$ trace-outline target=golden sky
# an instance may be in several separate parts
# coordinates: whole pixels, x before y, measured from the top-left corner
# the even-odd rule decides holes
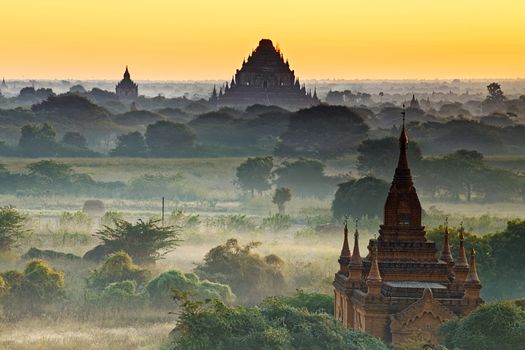
[[[126,0],[95,0],[83,1],[61,0],[0,0],[0,26],[2,35],[0,50],[0,75],[10,79],[18,78],[117,79],[121,77],[124,66],[129,64],[133,79],[141,80],[153,79],[178,80],[229,79],[261,38],[269,38],[278,43],[298,76],[303,79],[326,78],[357,79],[512,78],[525,77],[525,1],[515,0],[327,0],[323,1],[269,0],[262,1],[236,0]]]

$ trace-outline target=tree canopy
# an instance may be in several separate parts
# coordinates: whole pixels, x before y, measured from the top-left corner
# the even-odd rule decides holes
[[[269,157],[261,157],[249,158],[238,166],[236,170],[236,182],[240,188],[251,193],[253,197],[255,191],[260,193],[271,188],[270,180],[271,181],[273,165],[273,158],[268,156]]]

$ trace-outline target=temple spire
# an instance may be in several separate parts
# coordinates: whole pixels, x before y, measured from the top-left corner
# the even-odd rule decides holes
[[[351,259],[351,265],[354,266],[359,266],[362,264],[362,260],[360,255],[358,238],[359,240],[358,223],[358,219],[356,219],[356,222],[354,236],[354,242],[353,253]]]
[[[466,281],[468,283],[480,283],[480,280],[477,273],[477,268],[475,260],[476,252],[474,248],[471,249],[470,260],[470,267],[468,275]]]
[[[442,252],[441,257],[440,259],[448,263],[452,263],[453,262],[453,258],[451,252],[449,242],[449,235],[448,220],[448,216],[445,221],[444,232],[444,239]]]
[[[130,79],[130,75],[127,64],[126,67],[123,77],[125,78],[123,79]]]
[[[338,273],[346,275],[348,275],[349,269],[349,264],[351,259],[351,255],[349,246],[348,241],[348,234],[347,219],[345,219],[344,233],[344,237],[343,244],[339,260],[338,261],[340,265],[340,268]]]
[[[458,258],[456,262],[456,266],[459,267],[467,267],[469,266],[466,255],[464,244],[464,231],[463,222],[461,222],[459,230],[459,253]]]
[[[371,267],[369,273],[367,277],[367,282],[382,282],[382,280],[379,269],[377,258],[378,253],[377,250],[377,246],[374,245],[372,252],[372,258]]]

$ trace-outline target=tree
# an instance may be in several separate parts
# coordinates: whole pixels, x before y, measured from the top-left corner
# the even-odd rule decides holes
[[[397,164],[398,158],[398,154],[392,151],[399,148],[399,141],[393,137],[388,137],[380,139],[368,139],[363,141],[357,148],[358,153],[357,164],[359,170],[363,173],[382,178],[390,178],[393,174]],[[412,168],[417,168],[422,158],[422,153],[417,143],[411,142],[408,146],[408,157],[409,163]]]
[[[99,269],[92,270],[87,280],[89,287],[100,291],[107,287],[110,283],[126,281],[134,281],[138,285],[145,283],[150,276],[150,272],[133,264],[132,258],[125,252],[121,251],[109,255],[106,260]]]
[[[67,145],[72,146],[83,149],[87,148],[87,141],[85,137],[81,134],[77,132],[66,132],[63,137],[62,139],[62,143]]]
[[[195,142],[195,135],[190,128],[183,124],[170,122],[171,121],[159,121],[155,123],[148,125],[145,135],[145,139],[150,153],[155,156],[166,157],[170,157],[187,151],[193,147]]]
[[[98,250],[103,250],[105,255],[120,251],[126,252],[135,261],[139,264],[154,264],[156,260],[160,259],[169,252],[175,249],[180,241],[178,228],[171,226],[159,226],[159,220],[149,220],[145,222],[139,219],[136,224],[117,219],[112,227],[106,226],[94,234],[103,241],[102,248],[97,247],[85,254],[89,257],[91,252]]]
[[[372,350],[386,350],[387,346],[379,340],[365,333],[346,328],[331,316],[323,313],[310,312],[308,308],[296,308],[278,299],[268,299],[256,307],[234,306],[228,306],[218,301],[200,302],[191,301],[185,293],[177,293],[175,297],[182,309],[176,328],[171,332],[172,336],[171,350],[186,350],[209,349],[224,350],[229,349],[248,350],[255,349],[308,350],[312,349],[355,350],[363,349]]]
[[[26,125],[21,128],[21,136],[19,140],[19,148],[25,155],[33,157],[46,156],[51,156],[56,154],[57,150],[56,132],[50,124],[44,123],[41,127],[34,125]]]
[[[487,86],[487,89],[489,94],[486,99],[487,101],[495,103],[500,103],[507,99],[506,98],[499,83],[493,82]]]
[[[145,155],[146,151],[146,145],[144,137],[140,132],[136,131],[125,134],[123,134],[117,137],[116,147],[110,151],[110,155],[113,156],[138,157]]]
[[[282,271],[282,259],[276,259],[274,255],[270,260],[257,254],[252,250],[262,244],[259,242],[251,242],[244,246],[240,245],[236,239],[228,239],[226,243],[213,248],[205,255],[204,262],[197,266],[195,270],[196,274],[202,279],[207,279],[211,281],[229,285],[232,289],[233,293],[238,297],[240,302],[251,303],[258,302],[268,295],[272,295],[280,291],[284,293],[285,283]]]
[[[60,181],[69,178],[74,172],[71,166],[67,164],[54,161],[55,160],[44,160],[28,164],[26,168],[30,171],[29,176],[36,176],[43,177],[51,181]]]
[[[278,206],[279,214],[284,215],[285,213],[285,203],[291,200],[292,196],[291,191],[289,188],[277,188],[275,191],[274,196],[273,194],[272,202]]]
[[[486,350],[498,349],[505,350],[514,350],[522,347],[525,342],[525,312],[514,303],[509,301],[502,301],[492,304],[483,305],[460,321],[456,320],[447,321],[441,328],[440,332],[443,339],[444,345],[451,349],[465,350],[469,349]]]
[[[7,287],[7,294],[2,300],[4,310],[9,317],[19,317],[28,314],[39,314],[43,312],[48,305],[60,299],[64,296],[64,274],[50,267],[47,262],[40,260],[32,260],[27,264],[23,273],[16,271],[8,271],[0,274]]]
[[[324,164],[320,161],[301,158],[294,162],[286,161],[281,164],[273,173],[276,178],[274,182],[278,187],[285,187],[290,189],[295,195],[304,196],[312,196],[321,198],[327,196],[335,187],[340,178],[333,178],[324,175]]]
[[[290,116],[290,121],[287,129],[281,136],[281,141],[275,150],[275,154],[281,156],[305,156],[315,158],[333,158],[351,152],[360,141],[365,138],[369,128],[360,116],[354,111],[342,106],[334,106],[320,105],[311,108],[299,110]]]
[[[348,182],[340,184],[333,200],[331,208],[334,218],[341,218],[349,214],[353,217],[358,218],[364,215],[371,217],[381,217],[383,212],[383,208],[389,189],[389,184],[385,181],[371,177],[365,177],[358,180],[352,180]]]
[[[18,212],[16,209],[10,206],[7,206],[0,208],[0,254],[9,251],[16,246],[18,240],[29,232],[31,232],[24,227],[27,221],[27,216]]]
[[[270,189],[271,172],[273,167],[273,158],[269,156],[267,157],[261,157],[249,158],[238,166],[236,170],[236,183],[244,190],[250,192],[252,197],[254,196],[254,192],[256,191],[260,193],[266,190]]]

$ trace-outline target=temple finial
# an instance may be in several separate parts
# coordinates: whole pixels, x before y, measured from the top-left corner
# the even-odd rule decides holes
[[[475,260],[476,252],[477,251],[473,248],[471,249],[470,260],[470,267],[466,282],[475,283],[479,283],[480,281],[479,277],[477,273],[477,268]]]
[[[354,243],[353,253],[351,259],[351,265],[354,266],[359,266],[362,264],[362,260],[360,255],[358,238],[359,240],[358,223],[359,219],[356,219],[355,222]]]
[[[448,217],[448,215],[445,219],[444,230],[444,239],[442,252],[441,259],[442,260],[450,264],[451,263],[453,262],[453,258],[450,250],[449,239],[449,238]]]
[[[379,269],[377,258],[378,253],[377,248],[378,247],[374,245],[373,249],[372,250],[372,259],[371,266],[367,279],[368,282],[381,282],[382,280]]]
[[[459,253],[458,258],[456,264],[456,266],[461,267],[468,267],[469,265],[467,260],[466,255],[464,244],[464,232],[463,221],[461,221],[459,231]]]
[[[349,272],[349,264],[351,260],[351,255],[348,242],[348,228],[347,226],[348,216],[345,216],[344,227],[344,237],[343,244],[339,260],[338,261],[340,265],[340,268],[338,273],[348,276]]]

